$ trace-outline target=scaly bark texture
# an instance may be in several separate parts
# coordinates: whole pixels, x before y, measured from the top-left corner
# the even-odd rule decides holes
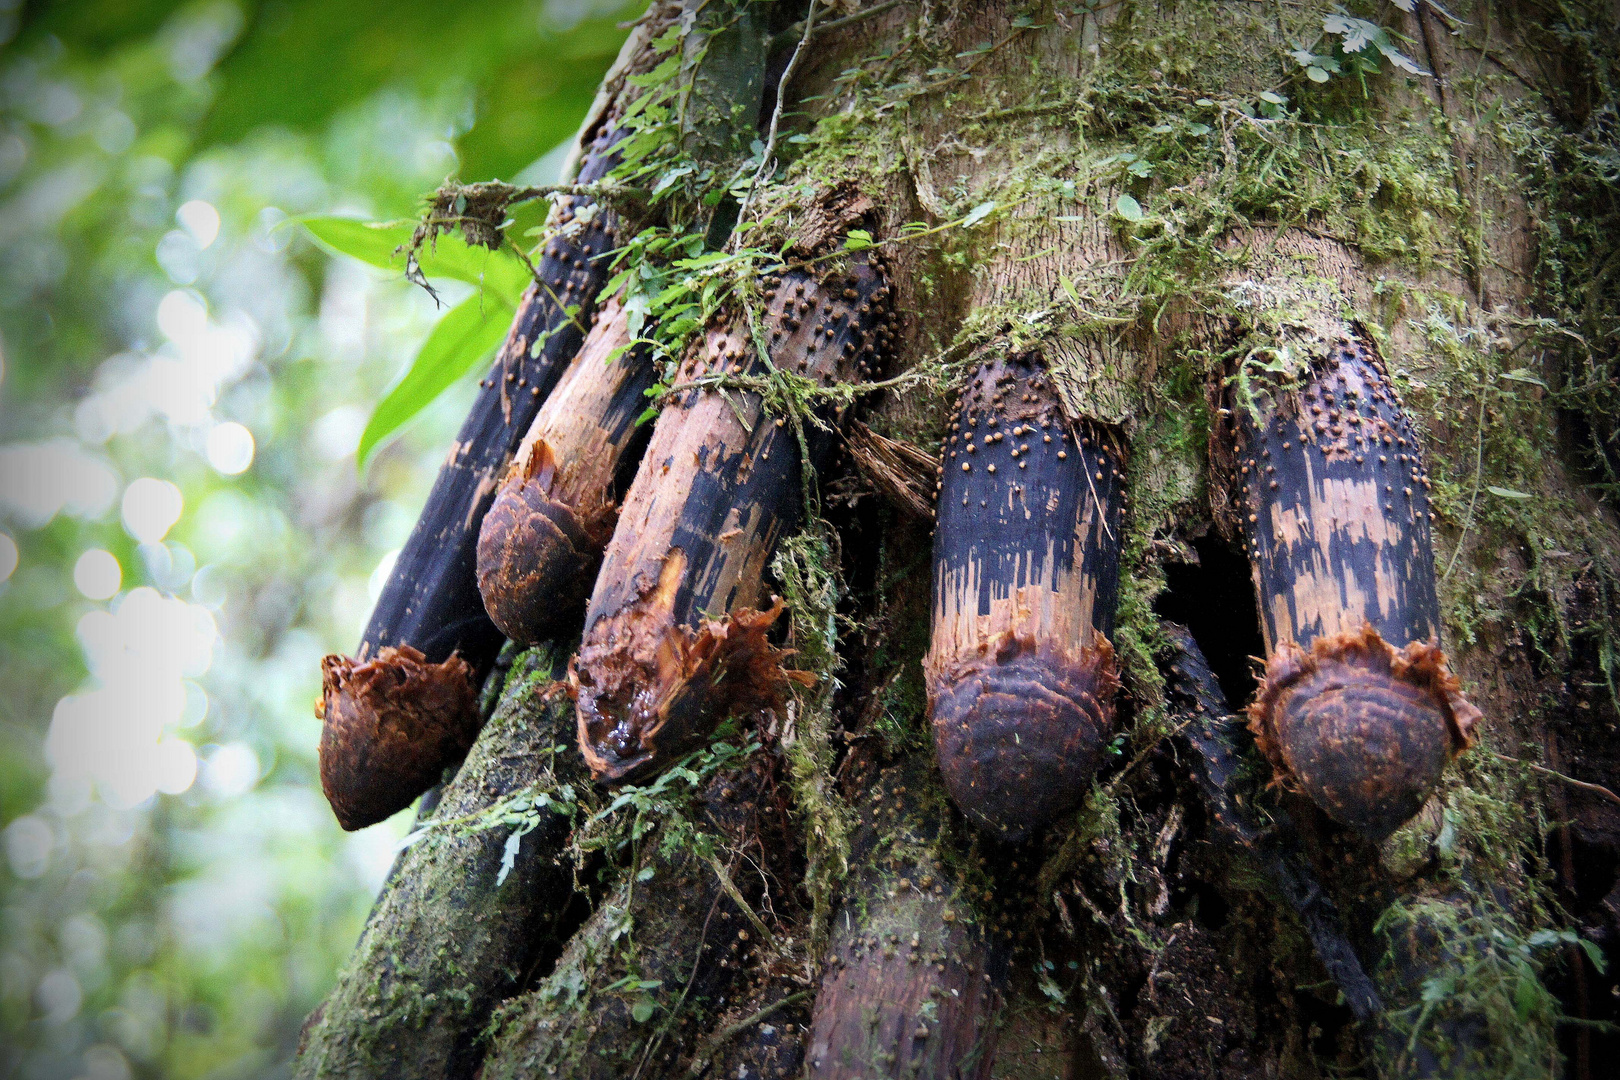
[[[789,680],[764,633],[780,611],[766,600],[763,574],[779,537],[801,519],[806,468],[823,463],[838,416],[828,412],[802,423],[802,436],[785,417],[767,415],[761,394],[696,384],[682,391],[661,415],[608,547],[586,615],[585,640],[570,678],[577,694],[580,744],[595,777],[616,782],[647,775],[706,742],[715,725],[734,709],[779,703]],[[679,370],[681,384],[724,375],[762,375],[772,368],[822,384],[855,379],[876,351],[880,329],[887,321],[887,289],[875,264],[860,259],[835,276],[793,270],[766,281],[766,308],[756,329],[740,311],[723,314]],[[755,336],[767,342],[768,362],[760,356]]]
[[[1121,455],[1101,429],[1068,421],[1038,357],[1028,355],[979,367],[962,394],[943,456],[934,544],[935,592],[932,639],[924,665],[936,751],[952,799],[976,822],[1008,840],[1018,840],[1077,806],[1091,785],[1112,725],[1114,694],[1119,686],[1110,636],[1117,607],[1119,556],[1123,544]]]
[[[498,1003],[521,990],[536,965],[550,963],[560,950],[574,896],[572,867],[554,861],[574,824],[566,812],[547,813],[520,842],[518,857],[505,881],[497,884],[511,828],[491,822],[478,829],[468,828],[482,813],[526,789],[542,792],[589,782],[582,765],[566,746],[572,726],[572,704],[562,683],[552,680],[564,667],[545,650],[533,650],[516,663],[496,711],[434,811],[420,826],[426,830],[401,856],[336,987],[308,1020],[301,1040],[296,1072],[300,1078],[346,1080],[363,1077],[444,1078],[470,1075],[483,1055],[480,1034]]]

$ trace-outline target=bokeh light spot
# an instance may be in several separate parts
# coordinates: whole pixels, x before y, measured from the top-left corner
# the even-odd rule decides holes
[[[143,477],[132,481],[125,491],[122,502],[122,520],[127,530],[137,541],[147,544],[158,544],[182,515],[184,502],[180,489],[171,482],[150,477]]]
[[[221,223],[219,213],[213,205],[203,200],[191,200],[180,206],[176,213],[176,218],[195,240],[199,249],[205,249],[212,245],[219,233]]]
[[[31,814],[18,817],[7,826],[4,833],[5,852],[12,873],[21,880],[41,877],[48,868],[54,837],[49,824],[40,817]]]
[[[224,475],[236,475],[245,471],[252,463],[255,451],[255,442],[250,430],[238,422],[228,421],[215,425],[209,432],[206,439],[206,456],[211,466]]]
[[[99,548],[85,551],[76,562],[73,573],[74,583],[81,593],[90,600],[107,600],[116,594],[121,584],[122,572],[119,562],[111,553]]]

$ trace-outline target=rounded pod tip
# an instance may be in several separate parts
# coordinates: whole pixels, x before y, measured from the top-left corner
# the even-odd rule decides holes
[[[1033,641],[1005,634],[987,646],[985,652],[930,681],[931,713],[939,762],[950,796],[971,820],[1006,842],[1017,842],[1079,805],[1097,773],[1112,720],[1112,699],[1119,685],[1112,646],[1102,637],[1075,656],[1058,655],[1054,649],[1038,649]]]
[[[1481,714],[1462,693],[1439,647],[1419,641],[1398,649],[1390,645],[1369,625],[1356,632],[1345,632],[1318,639],[1308,651],[1292,643],[1283,644],[1269,660],[1260,693],[1248,710],[1251,729],[1282,782],[1296,785],[1330,816],[1376,843],[1383,840],[1420,810],[1450,759],[1470,744],[1472,731]]]
[[[323,691],[315,713],[324,721],[319,754],[322,788],[341,826],[349,832],[374,824],[409,806],[416,797],[439,780],[445,766],[466,755],[480,727],[473,667],[456,655],[434,664],[413,647],[385,647],[372,659],[360,661],[333,654],[322,659]]]
[[[477,547],[477,581],[488,616],[505,635],[523,644],[534,644],[554,637],[562,620],[578,611],[588,597],[614,513],[610,505],[582,516],[576,509],[549,496],[549,469],[532,470],[526,467],[503,482],[481,526]],[[528,462],[549,456],[543,443]]]

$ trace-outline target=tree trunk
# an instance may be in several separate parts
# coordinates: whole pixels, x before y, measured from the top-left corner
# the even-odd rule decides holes
[[[857,325],[828,294],[826,339],[883,359],[866,385],[773,382],[723,350],[760,342],[791,305],[751,279],[731,282],[691,345],[663,420],[724,392],[738,409],[689,409],[728,431],[861,413],[845,454],[819,468],[793,538],[762,526],[710,537],[750,544],[727,596],[786,599],[780,641],[801,676],[778,704],[723,691],[724,664],[685,688],[677,745],[614,789],[584,780],[564,691],[529,660],[515,666],[491,721],[380,898],[350,967],[306,1031],[300,1076],[966,1077],[1599,1076],[1615,1055],[1620,949],[1620,528],[1615,514],[1620,353],[1620,183],[1614,166],[1620,9],[1605,0],[1380,4],[1152,2],[952,5],[926,2],[748,6],[743,28],[769,26],[762,183],[734,183],[759,165],[710,168],[729,197],[625,206],[625,217],[717,240],[740,208],[730,266],[768,266],[775,254],[824,283],[880,257],[895,321]],[[698,497],[656,486],[670,466],[647,457],[625,505]],[[666,615],[674,633],[728,625],[729,599]],[[1020,557],[999,570],[989,556],[1015,514]],[[1058,615],[1031,606],[1051,574],[1063,581]],[[952,580],[948,651],[934,573]],[[703,445],[706,431],[669,431],[652,445]],[[625,576],[599,585],[665,602]],[[918,491],[954,501],[925,518]],[[925,461],[972,477],[933,482]]]

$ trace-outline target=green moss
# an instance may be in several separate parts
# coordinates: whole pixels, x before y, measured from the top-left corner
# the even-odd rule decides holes
[[[841,627],[838,606],[844,592],[828,525],[818,519],[781,544],[772,567],[774,576],[781,582],[792,613],[792,643],[805,667],[819,676],[817,685],[797,692],[794,703],[794,738],[783,748],[791,774],[795,807],[801,818],[807,853],[806,886],[811,896],[810,955],[819,955],[825,946],[836,888],[848,872],[853,813],[838,792],[832,772],[834,761],[831,703],[841,665],[836,651]]]

